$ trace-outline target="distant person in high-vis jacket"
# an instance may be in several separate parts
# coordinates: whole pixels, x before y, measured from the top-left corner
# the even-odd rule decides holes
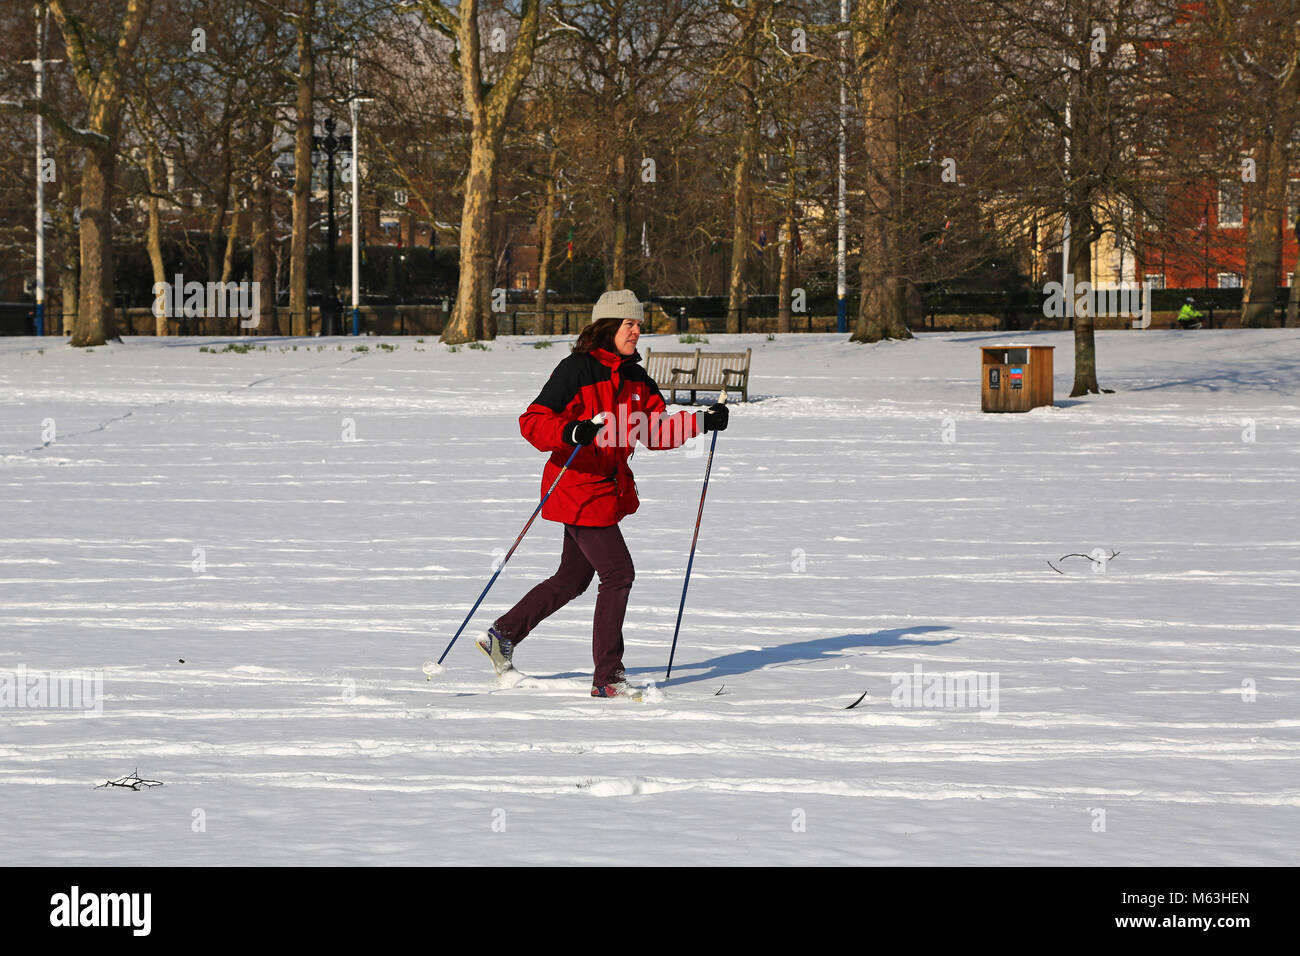
[[[1183,329],[1196,328],[1200,328],[1200,320],[1203,318],[1203,314],[1195,308],[1193,299],[1189,297],[1181,308],[1176,320]]]
[[[551,454],[543,469],[541,490],[549,489],[576,446],[580,449],[542,509],[543,518],[564,524],[562,555],[556,573],[530,590],[510,611],[498,618],[478,642],[500,676],[512,669],[513,650],[540,622],[585,591],[595,575],[600,576],[593,630],[593,697],[637,696],[624,676],[622,624],[634,575],[633,563],[617,523],[639,508],[636,484],[628,463],[637,441],[653,450],[676,448],[698,434],[727,428],[728,411],[722,404],[699,413],[683,411],[669,416],[660,390],[641,365],[637,348],[644,308],[631,290],[605,292],[595,305],[591,323],[582,330],[569,355],[556,367],[543,389],[519,419],[521,434],[538,450]],[[600,413],[606,414],[602,424],[591,420]]]

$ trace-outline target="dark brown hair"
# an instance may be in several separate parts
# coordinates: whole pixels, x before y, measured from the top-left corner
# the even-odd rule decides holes
[[[571,351],[580,354],[588,354],[596,349],[605,349],[611,352],[615,351],[614,339],[617,332],[625,319],[621,317],[606,317],[594,321],[584,328],[573,345]]]

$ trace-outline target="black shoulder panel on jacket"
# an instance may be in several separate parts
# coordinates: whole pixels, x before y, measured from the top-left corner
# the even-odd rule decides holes
[[[599,381],[607,381],[610,377],[610,370],[587,354],[572,353],[557,365],[534,403],[542,405],[558,413],[564,410],[583,386],[592,385]]]

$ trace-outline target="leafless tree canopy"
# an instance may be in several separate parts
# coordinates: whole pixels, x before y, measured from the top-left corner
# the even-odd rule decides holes
[[[34,116],[45,122],[48,288],[81,346],[115,335],[113,306],[185,265],[200,281],[251,278],[267,287],[261,331],[306,334],[317,282],[309,278],[323,242],[318,155],[312,148],[327,115],[347,134],[352,100],[362,98],[360,242],[455,251],[459,268],[446,342],[492,337],[494,292],[520,246],[536,247],[535,295],[544,309],[550,283],[572,289],[579,276],[646,295],[726,295],[729,329],[739,330],[758,296],[775,296],[781,329],[791,329],[798,298],[834,296],[840,135],[846,139],[847,259],[855,340],[906,337],[936,289],[1031,289],[1067,273],[1083,282],[1104,266],[1108,274],[1241,275],[1246,325],[1267,322],[1297,224],[1300,129],[1300,4],[1295,0],[1038,0],[855,0],[845,24],[837,0],[592,0],[46,0],[0,8],[0,132],[12,146],[0,158],[0,285],[33,273]],[[1098,390],[1091,319],[1076,320],[1076,393]],[[38,22],[46,24],[44,96],[32,94]],[[1210,230],[1240,223],[1240,253],[1209,247]]]

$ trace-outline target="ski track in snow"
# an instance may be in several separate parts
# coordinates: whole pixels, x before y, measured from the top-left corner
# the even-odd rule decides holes
[[[754,389],[719,442],[672,682],[644,704],[589,698],[591,590],[519,646],[520,683],[502,687],[471,643],[479,629],[555,566],[557,528],[538,522],[436,678],[426,682],[419,663],[438,656],[535,503],[542,459],[518,437],[516,419],[564,351],[505,337],[484,354],[394,338],[395,353],[288,347],[267,338],[268,353],[198,353],[199,339],[132,339],[87,353],[25,339],[0,339],[0,475],[7,517],[0,532],[0,674],[91,671],[103,679],[102,715],[39,707],[0,707],[0,787],[11,819],[0,845],[13,863],[610,863],[592,849],[612,841],[663,863],[1293,864],[1300,846],[1300,701],[1298,461],[1300,349],[1290,332],[1098,333],[1100,375],[1116,394],[1069,399],[1071,338],[1057,333],[1015,334],[1057,346],[1056,407],[1016,416],[978,412],[978,347],[1008,336],[941,334],[859,348],[832,336],[739,336],[754,352]],[[634,456],[643,509],[623,525],[638,568],[628,616],[626,661],[633,681],[662,683],[703,469],[703,448]],[[919,664],[925,674],[997,676],[998,706],[899,706],[891,697]],[[140,793],[92,789],[135,768],[166,786]],[[1119,551],[1100,574],[1070,552]]]

